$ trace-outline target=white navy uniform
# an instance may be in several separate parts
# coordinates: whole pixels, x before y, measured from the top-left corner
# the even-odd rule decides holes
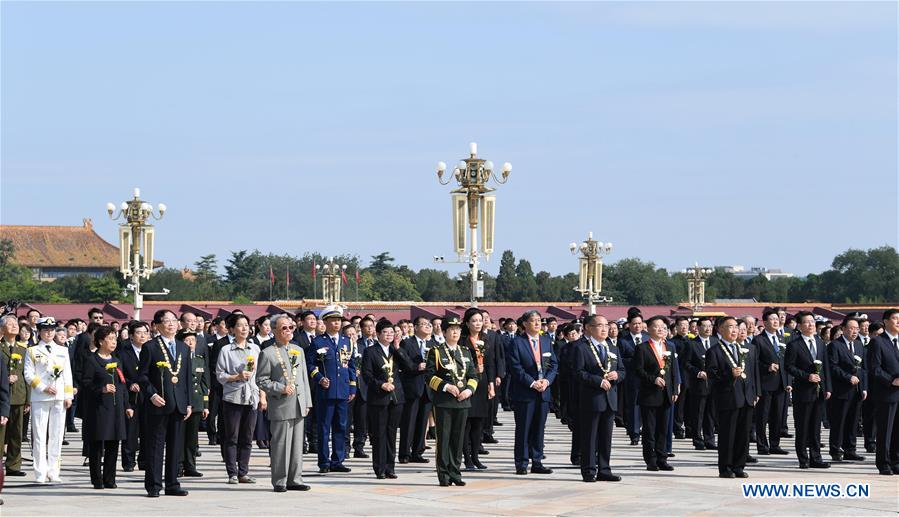
[[[71,365],[67,348],[56,344],[41,342],[29,348],[24,360],[24,377],[31,390],[31,417],[33,464],[37,483],[60,482],[61,447],[65,428],[65,401],[71,401],[74,395]],[[50,386],[54,386],[57,394],[51,394],[46,391]],[[54,367],[59,367],[59,377],[54,377]]]

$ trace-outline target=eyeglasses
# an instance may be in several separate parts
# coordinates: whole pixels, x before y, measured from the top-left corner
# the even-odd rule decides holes
[[[281,325],[280,330],[284,331],[285,330],[291,330],[291,331],[296,329],[296,326],[294,325],[290,325],[292,326],[282,326]]]
[[[176,323],[179,321],[176,319],[163,319],[162,318],[161,323],[166,324],[172,323]]]

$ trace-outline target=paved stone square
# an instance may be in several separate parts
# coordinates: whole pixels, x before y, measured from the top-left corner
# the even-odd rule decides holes
[[[870,483],[869,499],[761,500],[743,499],[740,480],[718,479],[715,451],[694,451],[689,440],[675,440],[673,473],[647,472],[642,463],[640,446],[630,446],[623,429],[616,428],[612,456],[613,470],[624,478],[620,483],[583,483],[578,468],[568,464],[569,432],[550,415],[546,439],[547,465],[556,471],[550,476],[515,476],[512,458],[513,430],[512,413],[499,412],[503,427],[496,427],[498,444],[487,447],[491,454],[482,458],[489,470],[463,474],[467,487],[439,487],[433,467],[433,449],[426,452],[432,463],[397,465],[398,480],[375,480],[369,460],[350,459],[351,474],[318,475],[313,455],[305,455],[306,482],[312,486],[312,491],[273,494],[267,474],[268,461],[265,452],[254,448],[250,475],[257,477],[257,485],[229,485],[216,448],[203,444],[199,467],[206,477],[184,479],[181,485],[191,493],[186,497],[145,498],[141,472],[118,473],[118,490],[92,490],[87,467],[81,467],[80,438],[69,433],[70,446],[64,447],[63,485],[32,485],[30,464],[26,465],[29,478],[7,478],[2,515],[220,515],[498,515],[519,516],[542,515],[810,515],[895,515],[899,509],[899,477],[878,476],[870,453],[863,464],[840,463],[827,470],[799,470],[795,456],[761,456],[759,465],[749,465],[750,482],[803,482]],[[793,451],[791,439],[781,443],[788,450]]]

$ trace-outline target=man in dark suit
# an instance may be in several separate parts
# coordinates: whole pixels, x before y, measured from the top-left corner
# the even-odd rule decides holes
[[[362,360],[362,380],[367,386],[368,402],[368,426],[371,440],[373,469],[378,479],[396,479],[395,469],[396,447],[396,431],[399,426],[405,400],[403,383],[398,381],[398,373],[403,369],[418,369],[418,363],[413,365],[402,349],[393,345],[394,337],[393,324],[387,320],[380,320],[376,327],[378,339],[376,344],[365,349]]]
[[[681,392],[675,405],[674,418],[674,437],[683,440],[686,436],[687,418],[687,407],[690,391],[693,385],[694,376],[690,375],[687,368],[689,364],[692,350],[692,340],[688,338],[689,326],[689,319],[684,316],[677,316],[674,322],[671,340],[674,344],[677,351],[680,368]]]
[[[569,353],[572,358],[572,369],[574,373],[574,387],[577,391],[578,411],[573,417],[579,418],[578,433],[580,440],[580,465],[582,478],[585,482],[602,481],[620,481],[621,477],[612,473],[610,466],[611,443],[614,417],[617,410],[617,387],[623,380],[626,374],[617,346],[609,344],[608,335],[609,323],[605,317],[598,315],[590,315],[584,322],[585,336],[573,344],[573,348]]]
[[[875,408],[876,442],[876,465],[881,475],[899,474],[899,410],[899,338],[899,309],[892,308],[884,311],[882,319],[885,332],[871,340],[867,348],[867,363],[870,393]]]
[[[725,316],[717,320],[717,330],[722,339],[706,353],[706,364],[711,391],[718,417],[718,460],[719,478],[749,478],[744,469],[748,458],[749,436],[752,423],[751,408],[757,401],[757,386],[759,382],[756,353],[753,349],[741,347],[737,340],[739,331],[737,321],[733,317]]]
[[[210,375],[210,386],[209,415],[205,424],[210,445],[223,445],[223,441],[220,436],[221,424],[221,410],[223,402],[223,387],[218,381],[216,375]],[[207,345],[209,349],[207,366],[217,365],[218,356],[223,347],[230,344],[233,338],[228,332],[224,318],[218,316],[212,319],[212,333],[207,340]]]
[[[710,392],[706,356],[708,351],[717,344],[717,337],[712,335],[713,331],[712,321],[707,317],[701,317],[698,322],[698,336],[689,343],[690,351],[685,361],[682,355],[679,360],[684,361],[687,377],[691,379],[691,386],[687,393],[688,399],[687,419],[692,435],[693,446],[697,450],[714,450],[718,448],[715,441],[715,428],[712,405],[708,398]]]
[[[150,332],[148,323],[137,321],[132,321],[128,323],[129,339],[124,342],[117,348],[116,352],[128,389],[129,404],[133,412],[132,418],[126,419],[126,439],[122,443],[122,467],[125,472],[133,472],[136,466],[142,470],[145,470],[146,456],[144,449],[146,442],[146,412],[144,408],[144,398],[140,382],[140,355],[144,344],[150,340]]]
[[[642,331],[643,325],[642,313],[636,307],[632,307],[628,310],[627,321],[627,330],[619,335],[618,345],[625,368],[628,373],[623,388],[623,416],[627,433],[631,440],[631,445],[638,445],[641,433],[641,415],[638,407],[638,394],[640,383],[640,379],[635,373],[634,359],[637,346],[649,340],[649,335]]]
[[[182,489],[177,477],[183,448],[182,422],[191,416],[190,394],[193,388],[192,363],[188,346],[174,339],[179,325],[177,316],[170,310],[159,310],[154,315],[153,322],[160,336],[144,344],[141,350],[139,376],[141,389],[145,398],[144,409],[147,415],[146,442],[145,450],[147,457],[144,483],[149,497],[158,497],[163,486],[163,453],[165,456],[165,495],[186,496],[188,492]]]
[[[633,370],[639,380],[638,402],[642,427],[643,457],[649,471],[670,471],[675,469],[667,461],[667,440],[669,412],[677,399],[679,386],[676,381],[676,371],[678,365],[673,344],[667,342],[668,322],[664,316],[653,316],[646,321],[650,338],[636,347],[633,360]]]
[[[367,426],[367,384],[359,383],[356,397],[351,405],[353,428],[352,448],[354,458],[366,459],[370,456],[364,451],[365,444],[368,437]],[[356,350],[359,355],[361,365],[361,358],[364,350],[378,342],[375,329],[376,323],[372,318],[367,316],[360,321],[361,335],[356,342]],[[361,376],[361,368],[357,376]]]
[[[414,335],[403,340],[400,346],[411,363],[411,368],[404,368],[399,375],[405,398],[400,423],[399,460],[401,464],[410,462],[417,463],[429,463],[423,455],[430,411],[430,403],[425,390],[425,368],[428,349],[437,344],[432,337],[432,324],[426,316],[419,316],[413,319]]]
[[[307,356],[312,343],[316,336],[316,332],[318,323],[318,318],[314,312],[307,310],[300,313],[297,317],[297,327],[293,341],[299,345]],[[316,409],[313,405],[305,419],[305,423],[304,434],[305,432],[304,453],[307,452],[317,453],[319,444],[319,436],[318,427],[316,424]],[[361,418],[354,418],[355,425],[358,426],[361,421],[363,430],[366,423],[364,413]],[[310,386],[312,391],[313,401],[318,387],[311,382]],[[356,409],[360,405],[358,401],[353,404]]]
[[[829,452],[834,461],[850,460],[863,462],[864,458],[856,453],[857,444],[856,431],[860,416],[861,402],[867,395],[867,381],[864,369],[863,351],[861,345],[856,343],[859,329],[858,319],[847,317],[842,321],[843,336],[827,345],[827,349],[833,394],[828,402],[827,410],[830,423]]]
[[[786,343],[780,341],[780,320],[777,310],[773,308],[768,308],[763,311],[762,319],[765,330],[752,339],[759,354],[759,369],[761,396],[754,415],[756,434],[757,452],[761,455],[777,454],[784,455],[789,453],[780,447],[781,431],[784,425],[782,421],[783,406],[786,402],[786,393],[792,390],[788,373],[784,365]]]
[[[820,434],[824,401],[830,398],[832,389],[825,344],[817,335],[814,315],[810,312],[801,311],[795,316],[800,329],[793,340],[788,343],[784,362],[788,373],[792,376],[794,423],[796,430],[795,441],[800,468],[829,468],[830,464],[823,461],[820,450]]]
[[[507,357],[510,374],[510,396],[515,416],[515,435],[514,458],[517,475],[526,475],[528,462],[531,461],[531,473],[540,474],[549,474],[553,471],[542,464],[545,426],[551,398],[550,386],[556,378],[558,366],[556,358],[552,350],[552,343],[548,336],[540,333],[541,327],[541,320],[539,311],[532,310],[525,313],[522,317],[525,333],[514,338]]]

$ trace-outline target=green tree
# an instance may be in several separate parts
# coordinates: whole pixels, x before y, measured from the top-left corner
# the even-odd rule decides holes
[[[0,268],[5,268],[9,263],[13,256],[15,252],[13,243],[11,239],[0,239]]]
[[[529,261],[522,259],[519,260],[515,270],[516,280],[518,288],[512,301],[537,301],[538,297],[537,282]]]
[[[210,282],[219,280],[217,256],[214,254],[210,254],[199,257],[201,258],[195,263],[195,272],[197,281],[204,282]]]
[[[230,293],[234,296],[240,295],[251,296],[255,299],[264,299],[258,295],[260,290],[260,281],[262,273],[262,260],[258,251],[248,252],[245,250],[240,250],[232,253],[225,268],[226,274],[226,278]],[[267,294],[267,284],[265,288]],[[268,298],[266,294],[263,298]],[[267,278],[264,283],[267,283]]]
[[[496,278],[496,285],[495,298],[500,301],[509,301],[514,300],[519,290],[518,281],[515,268],[515,258],[512,250],[505,250],[501,257],[499,272]]]

